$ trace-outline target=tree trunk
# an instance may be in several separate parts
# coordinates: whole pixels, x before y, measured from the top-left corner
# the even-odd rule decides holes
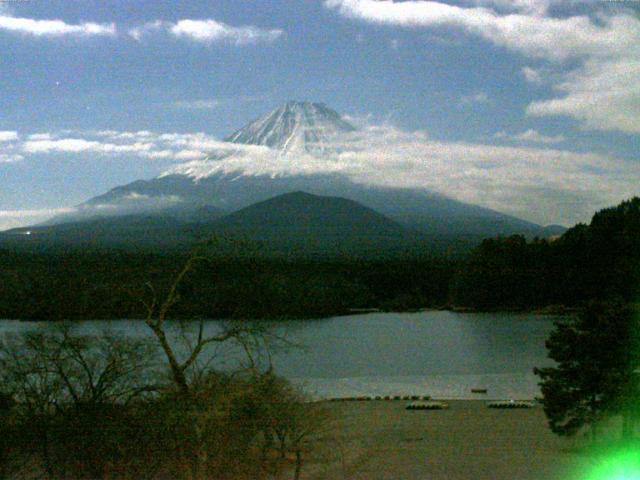
[[[146,322],[150,327],[157,338],[166,357],[170,367],[173,381],[181,392],[184,394],[188,393],[189,387],[184,370],[178,361],[167,339],[164,330],[160,327],[150,322]]]
[[[624,412],[622,415],[622,440],[625,441],[631,440],[633,437],[633,425],[632,416],[630,412]]]
[[[295,469],[294,474],[294,480],[299,480],[302,466],[302,454],[300,449],[296,449],[295,455],[296,459]]]
[[[194,421],[195,446],[196,450],[194,453],[194,480],[206,480],[207,476],[208,453],[207,450],[203,432],[201,427],[197,418],[195,418]]]
[[[50,448],[49,435],[48,426],[45,425],[41,432],[42,432],[42,444],[41,442],[43,456],[44,468],[47,478],[54,479],[55,475],[51,459]]]

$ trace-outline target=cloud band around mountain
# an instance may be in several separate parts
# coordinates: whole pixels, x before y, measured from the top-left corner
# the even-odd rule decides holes
[[[224,142],[204,133],[174,133],[106,131],[23,134],[25,140],[12,145],[12,153],[33,162],[43,155],[97,156],[106,160],[117,157],[139,158],[143,161],[159,161],[161,166],[174,165],[164,170],[164,175],[175,174],[187,175],[197,180],[216,174],[285,176],[289,175],[342,174],[360,183],[425,189],[541,223],[573,223],[587,220],[592,211],[635,195],[640,178],[640,167],[637,163],[603,155],[577,152],[547,147],[561,139],[542,135],[532,130],[513,135],[505,139],[532,145],[528,146],[499,146],[479,143],[445,142],[432,139],[424,132],[406,132],[392,126],[370,124],[357,131],[337,136],[330,142],[322,145],[322,150],[329,153],[321,157],[300,151],[285,155],[268,147]],[[529,205],[539,206],[533,211]],[[536,142],[546,147],[535,147]]]

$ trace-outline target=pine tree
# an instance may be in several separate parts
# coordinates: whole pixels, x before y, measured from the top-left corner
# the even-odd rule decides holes
[[[556,434],[568,436],[573,435],[585,426],[592,426],[594,433],[597,422],[607,416],[622,414],[626,421],[638,404],[638,379],[637,371],[640,366],[640,324],[638,313],[629,306],[618,302],[592,302],[578,316],[569,320],[558,321],[546,344],[550,356],[558,365],[554,367],[533,369],[541,378],[542,402],[551,430]]]

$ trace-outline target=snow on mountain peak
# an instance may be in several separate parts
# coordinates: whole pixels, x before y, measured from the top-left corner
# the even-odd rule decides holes
[[[301,152],[316,154],[322,154],[331,149],[332,140],[336,135],[354,131],[354,126],[342,119],[338,113],[321,103],[290,101],[252,122],[225,139],[229,142],[235,143],[266,146],[282,153]]]
[[[345,120],[335,111],[320,103],[290,101],[252,122],[223,140],[220,147],[209,150],[205,158],[195,160],[175,165],[159,176],[183,175],[198,181],[218,174],[239,176],[250,175],[288,176],[309,174],[319,172],[328,173],[342,170],[342,166],[333,159],[342,152],[346,141],[353,140],[351,135],[357,129]],[[283,157],[293,160],[295,156],[295,161],[283,161]]]

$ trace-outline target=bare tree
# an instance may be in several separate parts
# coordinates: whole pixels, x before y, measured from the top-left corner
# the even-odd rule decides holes
[[[258,375],[261,365],[271,372],[270,348],[276,343],[286,343],[284,339],[273,333],[266,325],[247,321],[220,322],[212,327],[217,328],[214,333],[207,332],[204,319],[178,322],[183,336],[182,346],[186,348],[186,353],[180,352],[174,340],[169,337],[171,333],[167,323],[171,309],[180,301],[180,288],[187,275],[194,270],[196,264],[206,261],[206,257],[198,254],[193,254],[178,273],[162,300],[150,282],[147,287],[151,295],[150,300],[143,302],[147,312],[145,322],[157,340],[168,363],[172,382],[180,397],[177,403],[182,410],[180,414],[181,422],[189,426],[188,435],[192,441],[190,451],[183,452],[186,460],[191,466],[188,478],[195,480],[207,478],[207,471],[211,466],[213,456],[211,439],[212,433],[211,425],[219,425],[216,421],[225,416],[224,407],[216,404],[230,401],[229,397],[223,400],[219,393],[211,390],[220,387],[214,382],[209,381],[216,376],[209,367],[211,358],[205,359],[198,372],[196,367],[205,355],[202,354],[210,347],[230,342],[244,354],[246,369]],[[262,356],[266,356],[266,364],[260,361]],[[210,401],[203,402],[202,397]],[[196,330],[189,331],[189,326]]]
[[[202,353],[210,346],[227,342],[233,342],[243,350],[249,363],[249,368],[257,368],[255,357],[261,349],[270,362],[269,347],[273,347],[277,343],[286,344],[284,337],[280,337],[270,331],[266,323],[260,324],[248,321],[222,322],[216,324],[221,327],[215,334],[209,334],[205,332],[205,319],[200,319],[187,322],[181,320],[180,325],[184,330],[189,327],[195,327],[195,334],[184,343],[188,348],[187,354],[181,359],[173,342],[169,339],[166,323],[169,317],[169,312],[180,300],[179,288],[188,274],[193,271],[196,265],[207,260],[205,256],[198,254],[194,254],[188,260],[176,276],[165,297],[161,299],[151,283],[145,284],[151,295],[151,300],[143,301],[146,311],[145,322],[155,336],[165,356],[169,366],[173,383],[180,392],[187,394],[190,388],[188,377],[189,370],[196,365]]]
[[[0,379],[4,389],[16,403],[13,409],[18,426],[16,431],[24,442],[24,454],[33,456],[32,464],[40,462],[46,478],[75,477],[104,478],[109,465],[123,457],[122,452],[132,435],[124,433],[130,429],[133,419],[127,406],[134,400],[153,388],[149,382],[154,375],[152,362],[156,346],[143,339],[137,339],[107,332],[96,335],[79,334],[77,327],[66,324],[43,327],[17,335],[5,336],[0,344]],[[82,456],[69,455],[69,449],[84,451]]]

